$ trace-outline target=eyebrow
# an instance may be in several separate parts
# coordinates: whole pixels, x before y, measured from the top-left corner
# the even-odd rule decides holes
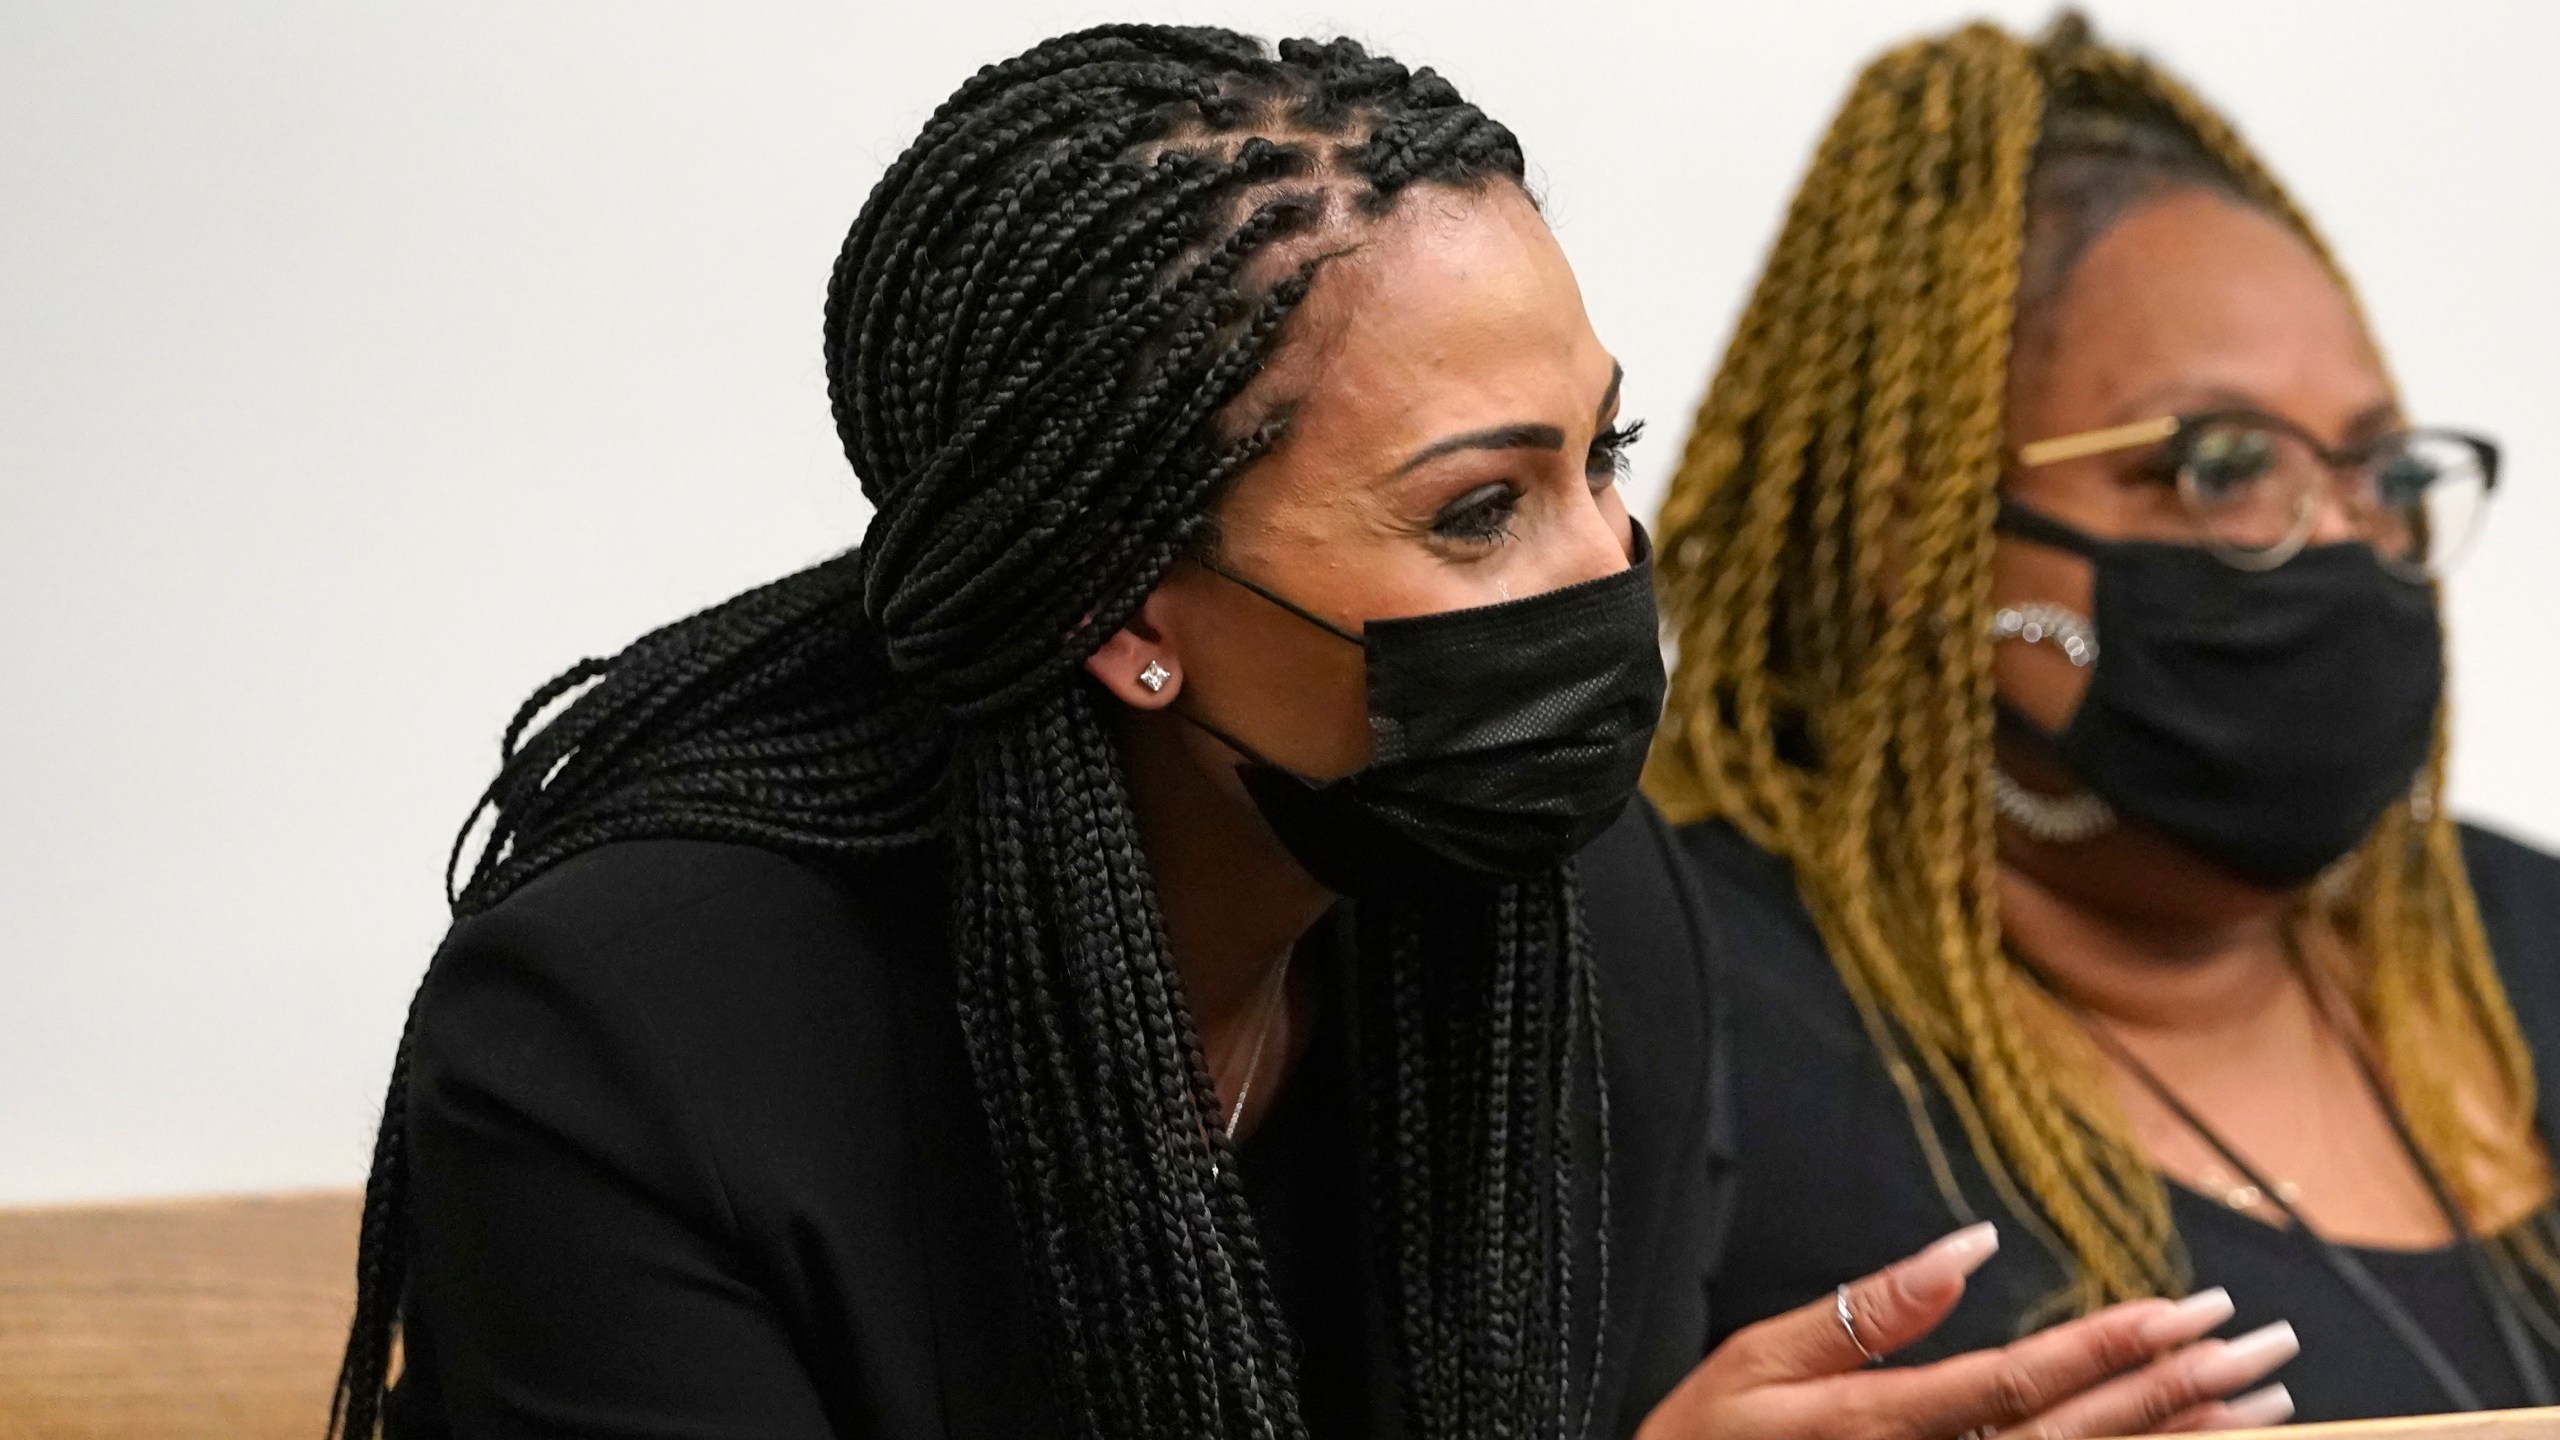
[[[2181,395],[2190,396],[2210,408],[2247,410],[2292,419],[2245,391],[2221,384],[2196,386],[2183,382],[2170,382],[2143,393],[2146,404],[2128,407],[2147,416],[2157,413],[2159,406]],[[2364,409],[2350,422],[2341,436],[2341,443],[2352,443],[2398,423],[2402,416],[2396,400],[2385,398]]]
[[[1464,450],[1563,449],[1565,436],[1561,428],[1541,423],[1523,423],[1486,428],[1445,437],[1420,448],[1397,467],[1396,474],[1401,475],[1448,454]],[[1596,413],[1605,416],[1618,400],[1623,381],[1623,366],[1613,365],[1613,376]]]
[[[2394,400],[2384,400],[2370,407],[2351,422],[2345,433],[2344,440],[2351,443],[2389,433],[2406,423],[2399,405]]]

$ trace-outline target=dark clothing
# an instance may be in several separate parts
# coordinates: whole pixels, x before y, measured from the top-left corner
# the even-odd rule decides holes
[[[1728,827],[1706,823],[1680,833],[1714,921],[1733,1021],[1731,1111],[1740,1161],[1726,1254],[1709,1291],[1716,1338],[1906,1255],[1960,1223],[1933,1182],[1904,1103],[1877,1057],[1784,863],[1751,846]],[[2226,1334],[2285,1318],[2300,1332],[2302,1355],[2281,1371],[2303,1421],[2443,1411],[2448,1404],[2424,1371],[2298,1238],[2173,1184],[2172,1214],[2192,1258],[2197,1286],[2227,1285],[2239,1310]],[[2465,831],[2465,854],[2489,936],[2538,1071],[2548,1140],[2560,1049],[2560,862],[2484,831]],[[2461,1254],[2358,1250],[2359,1257],[2437,1340],[2490,1405],[2524,1405],[2525,1397]],[[1974,1278],[1953,1317],[1906,1359],[1933,1359],[2014,1339],[2022,1316],[2064,1283],[2059,1263],[2011,1223],[2004,1249]],[[1943,1102],[1933,1104],[1961,1188],[1979,1217],[2005,1216]]]
[[[405,1379],[392,1407],[400,1436],[1037,1437],[1061,1430],[1035,1319],[1034,1295],[962,1046],[944,930],[946,885],[928,859],[820,866],[751,847],[666,840],[612,845],[570,861],[453,931],[433,964],[419,1004],[410,1095],[415,1249]],[[1580,862],[1600,974],[1612,1119],[1615,1268],[1599,1432],[1626,1435],[1705,1352],[1705,1283],[1721,1176],[1701,921],[1667,829],[1640,804]],[[1339,1004],[1323,1004],[1303,1064],[1241,1158],[1279,1299],[1303,1346],[1304,1412],[1320,1437],[1395,1433],[1395,1385],[1367,1288]]]

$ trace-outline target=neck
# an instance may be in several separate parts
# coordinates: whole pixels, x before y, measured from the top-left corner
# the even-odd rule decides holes
[[[2057,992],[2077,1006],[2124,1029],[2199,1039],[2249,1029],[2282,1012],[2299,992],[2283,925],[2290,896],[2268,895],[2262,903],[2183,910],[2162,904],[2113,906],[2077,891],[2068,880],[2004,857],[1999,883],[2003,934]]]
[[[1334,897],[1296,864],[1261,820],[1233,777],[1234,758],[1169,713],[1132,714],[1122,728],[1138,825],[1186,1002],[1224,1099],[1231,1102],[1240,1077],[1226,1061],[1249,1051],[1264,1024],[1278,1025],[1267,1046],[1252,1096],[1257,1103],[1276,1093],[1295,1046],[1287,1042],[1300,1027],[1270,1013],[1272,974],[1334,903]],[[1293,980],[1290,991],[1303,996],[1305,986]]]

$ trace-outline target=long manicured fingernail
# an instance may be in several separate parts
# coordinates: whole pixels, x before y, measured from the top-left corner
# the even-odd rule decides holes
[[[2202,1336],[2228,1320],[2234,1312],[2234,1304],[2226,1289],[2215,1287],[2186,1297],[2142,1324],[2138,1333],[2143,1342],[2156,1348],[2179,1344]]]
[[[2295,1403],[2286,1386],[2279,1382],[2225,1402],[2225,1410],[2235,1425],[2245,1428],[2281,1425],[2295,1413]]]
[[[2192,1374],[2199,1387],[2210,1392],[2228,1391],[2254,1380],[2300,1353],[2299,1339],[2290,1323],[2280,1320],[2209,1349],[2201,1347]]]
[[[2000,1246],[1996,1227],[1988,1221],[1967,1227],[1937,1240],[1893,1269],[1894,1280],[1906,1296],[1921,1303],[1936,1303],[1959,1291],[1966,1277],[1976,1271]]]
[[[1933,1243],[1923,1254],[1924,1259],[1946,1268],[1958,1277],[1970,1275],[1998,1251],[2000,1242],[1996,1225],[1986,1221],[1964,1228]]]

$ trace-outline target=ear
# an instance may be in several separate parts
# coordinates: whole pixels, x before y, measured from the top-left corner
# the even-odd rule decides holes
[[[1135,710],[1159,710],[1169,707],[1179,695],[1184,678],[1163,624],[1170,603],[1161,584],[1151,592],[1127,621],[1084,660],[1084,668],[1112,695]]]

